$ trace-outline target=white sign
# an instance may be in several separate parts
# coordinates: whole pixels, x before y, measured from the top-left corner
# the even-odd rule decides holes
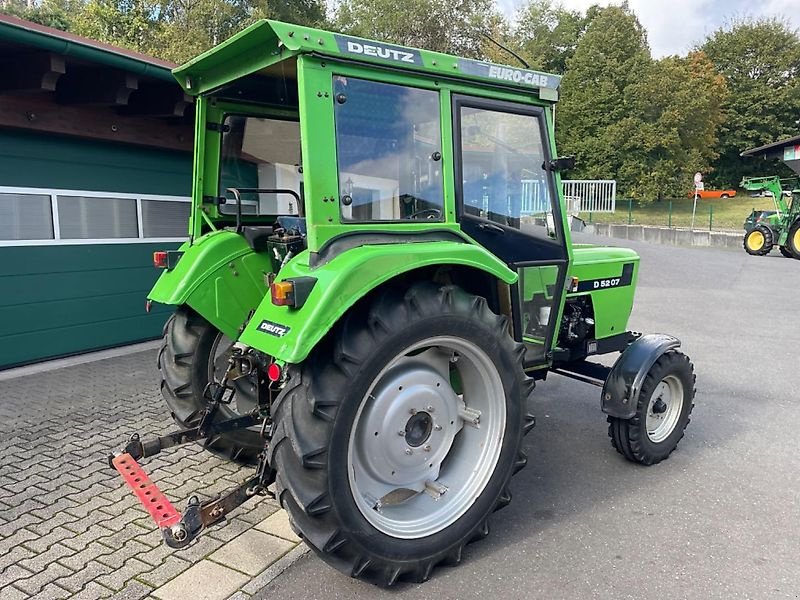
[[[695,183],[695,187],[697,191],[703,191],[704,189],[704,184],[701,180],[701,182],[697,182]]]
[[[696,172],[694,176],[694,181],[696,185],[701,184],[702,180],[702,175],[700,172]]]

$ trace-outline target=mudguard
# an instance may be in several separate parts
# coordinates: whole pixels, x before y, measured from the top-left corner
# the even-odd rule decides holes
[[[626,348],[613,366],[604,384],[602,394],[602,411],[614,417],[625,419],[630,419],[635,415],[641,387],[647,374],[659,357],[668,351],[680,347],[681,343],[677,338],[664,334],[648,334],[640,337]]]
[[[307,250],[290,261],[279,273],[279,280],[302,280],[313,287],[301,308],[273,305],[269,296],[262,301],[240,337],[241,342],[265,353],[284,363],[298,363],[304,360],[319,341],[356,302],[378,286],[399,275],[424,267],[435,265],[462,265],[482,270],[509,284],[517,281],[517,274],[484,248],[475,244],[452,241],[429,241],[400,244],[371,244],[352,248],[317,266],[310,266],[310,254]]]
[[[206,234],[192,243],[186,242],[178,250],[184,253],[173,269],[164,271],[148,295],[149,300],[170,305],[188,305],[230,338],[236,339],[249,315],[259,304],[267,292],[266,273],[271,272],[271,263],[267,255],[254,252],[242,236],[230,231],[221,230]]]

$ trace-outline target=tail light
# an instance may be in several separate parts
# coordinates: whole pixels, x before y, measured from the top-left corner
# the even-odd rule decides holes
[[[273,282],[270,287],[272,303],[277,306],[294,306],[294,285],[292,281],[286,280],[287,281]]]
[[[153,261],[154,267],[164,269],[173,270],[184,253],[181,251],[155,251],[153,254]]]
[[[276,363],[271,363],[267,369],[267,376],[271,382],[276,382],[280,380],[282,373],[280,366]]]

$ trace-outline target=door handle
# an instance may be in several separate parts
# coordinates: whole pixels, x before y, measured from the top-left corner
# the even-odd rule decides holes
[[[505,230],[501,227],[493,223],[488,223],[484,222],[479,224],[479,228],[484,231],[500,234],[504,234]]]

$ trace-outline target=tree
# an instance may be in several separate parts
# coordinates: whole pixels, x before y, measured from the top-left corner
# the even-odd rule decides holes
[[[693,172],[708,171],[711,163],[716,157],[717,133],[723,118],[721,104],[726,98],[727,92],[724,78],[716,72],[707,57],[698,51],[685,58],[669,57],[654,62],[642,73],[640,78],[626,88],[625,97],[626,117],[608,127],[608,139],[618,154],[618,168],[616,175],[619,186],[631,197],[647,200],[655,198],[683,196],[691,186]]]
[[[438,0],[411,0],[400,4],[393,0],[341,0],[335,11],[334,27],[343,33],[469,57],[484,58],[486,41],[481,33],[490,28],[497,16],[493,0],[456,0],[445,2]]]
[[[576,155],[578,165],[574,173],[575,177],[590,179],[615,177],[621,163],[619,148],[615,148],[611,127],[629,116],[624,100],[627,88],[638,80],[652,62],[644,30],[635,15],[624,5],[597,9],[585,33],[578,43],[573,56],[567,62],[567,70],[561,85],[562,99],[556,109],[557,135],[561,151]]]
[[[66,31],[70,30],[72,23],[72,17],[75,8],[80,8],[79,3],[72,0],[44,0],[38,3],[32,3],[25,0],[7,0],[0,3],[3,12],[43,25]]]
[[[574,153],[578,158],[577,178],[615,178],[623,194],[646,201],[667,196],[683,195],[691,184],[692,172],[709,170],[711,162],[717,157],[715,150],[719,127],[724,118],[722,104],[727,96],[725,82],[704,54],[696,51],[686,58],[670,57],[655,61],[651,58],[644,30],[627,5],[595,9],[585,33],[567,63],[567,71],[562,82],[562,101],[557,109],[558,135],[562,152]]]
[[[800,37],[785,21],[774,18],[755,20],[740,20],[714,32],[701,46],[716,68],[726,79],[730,93],[723,106],[727,119],[720,132],[719,158],[714,162],[714,171],[709,179],[712,183],[725,186],[738,184],[742,176],[767,172],[775,166],[766,167],[763,163],[738,156],[744,150],[800,133]]]
[[[158,55],[159,47],[158,38],[161,28],[159,16],[161,7],[158,0],[89,0],[73,19],[72,30],[76,33],[86,37],[140,52]]]
[[[262,0],[88,0],[74,11],[70,28],[77,33],[97,40],[146,53],[179,63],[184,62],[221,42],[261,18],[272,18],[312,26],[322,25],[324,21],[324,8],[321,0],[270,0],[266,3]],[[44,0],[48,2],[81,2],[81,0]]]
[[[568,10],[552,0],[534,0],[518,9],[511,35],[520,52],[533,67],[552,73],[565,73],[567,61],[573,56],[578,43],[590,21],[590,15],[584,15],[577,11]]]

